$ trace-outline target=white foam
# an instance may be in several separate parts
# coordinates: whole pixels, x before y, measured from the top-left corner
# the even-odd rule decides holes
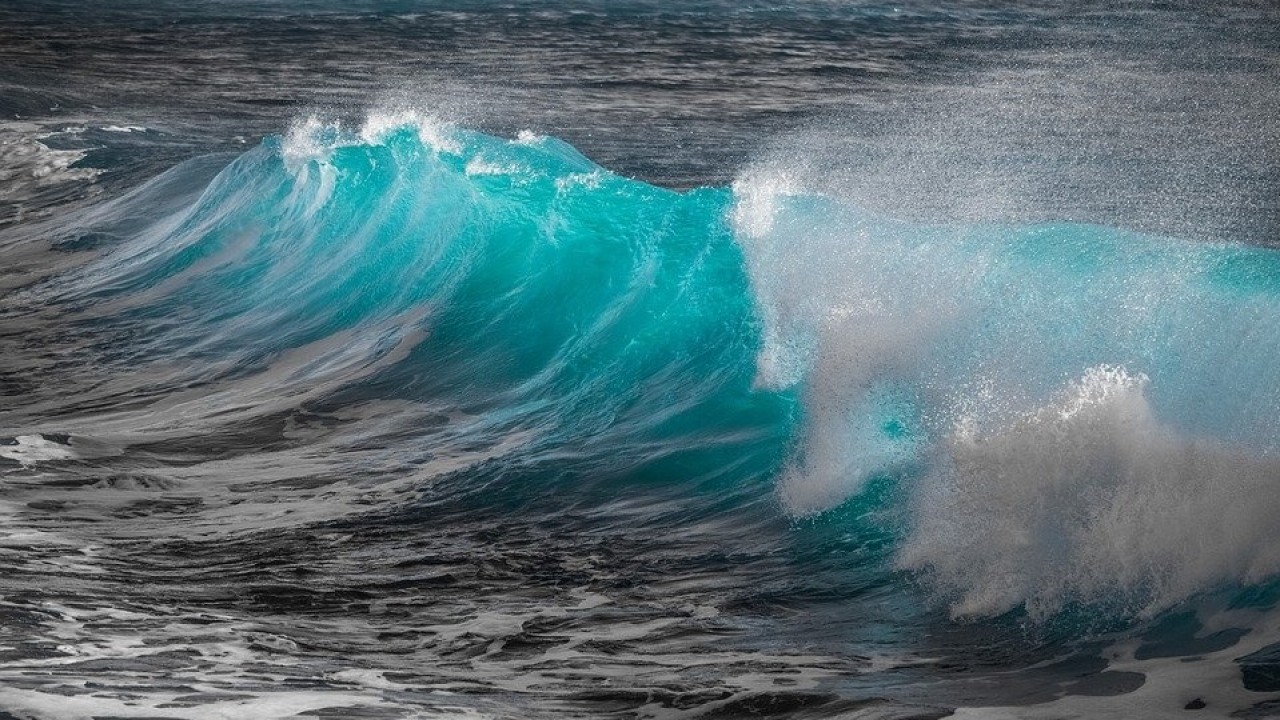
[[[1123,611],[1149,616],[1195,594],[1232,582],[1256,583],[1280,572],[1280,492],[1280,461],[1256,456],[1218,442],[1184,436],[1157,421],[1147,397],[1148,379],[1119,367],[1099,366],[1071,384],[1055,400],[1011,424],[985,429],[965,421],[946,442],[946,457],[922,483],[915,496],[912,532],[897,561],[902,568],[923,571],[936,589],[950,600],[954,617],[994,615],[1024,604],[1032,617],[1044,617],[1073,601],[1121,603]]]
[[[416,110],[370,111],[361,124],[359,130],[354,133],[345,128],[340,120],[313,115],[309,115],[295,120],[285,133],[282,150],[287,165],[296,172],[312,162],[325,164],[336,149],[360,144],[377,145],[384,143],[393,133],[408,128],[414,129],[420,143],[436,152],[455,155],[461,154],[463,149],[454,124],[435,115]]]
[[[885,436],[886,425],[902,425],[906,411],[899,392],[918,370],[920,358],[966,304],[966,273],[936,272],[936,251],[891,224],[881,225],[835,208],[830,197],[804,192],[798,175],[786,169],[756,168],[735,183],[731,222],[745,255],[753,292],[763,321],[763,337],[756,364],[756,385],[768,388],[785,388],[803,383],[805,421],[799,449],[779,483],[780,498],[790,514],[802,516],[824,511],[857,493],[872,477],[895,470],[915,453],[915,441]],[[904,437],[914,429],[901,427]]]
[[[342,131],[341,123],[335,120],[328,120],[312,115],[293,122],[285,133],[282,148],[282,154],[287,164],[295,168],[311,161],[325,161],[336,147],[340,145],[339,141]]]
[[[732,211],[732,222],[740,236],[759,239],[765,237],[773,230],[775,218],[779,211],[781,199],[798,193],[800,189],[797,179],[787,170],[775,168],[754,168],[735,180],[733,187],[735,202]]]
[[[453,124],[433,114],[414,110],[400,110],[387,112],[372,112],[366,118],[359,133],[362,140],[368,144],[381,144],[389,134],[407,127],[415,128],[420,142],[438,152],[457,155],[462,153],[463,148],[456,134],[456,129]]]
[[[521,171],[514,165],[499,164],[490,162],[481,157],[477,156],[469,160],[465,167],[465,173],[469,176],[485,176],[508,175],[516,175]]]
[[[555,185],[558,192],[563,192],[580,187],[590,189],[597,189],[604,178],[603,172],[598,171],[572,173],[559,177],[555,179]]]
[[[757,358],[756,384],[761,387],[776,389],[792,386],[801,380],[813,352],[811,336],[797,319],[810,308],[798,308],[791,302],[790,283],[795,269],[784,261],[793,248],[783,246],[772,234],[781,199],[794,193],[797,189],[791,176],[784,171],[775,173],[762,169],[752,169],[733,184],[734,202],[730,219],[739,240],[744,246],[758,308],[764,316],[764,339]]]
[[[13,439],[18,443],[14,445],[0,445],[0,456],[20,463],[28,467],[47,461],[78,459],[80,455],[74,448],[67,444],[51,441],[38,434],[33,435],[20,435]]]
[[[0,200],[21,200],[44,188],[61,183],[93,181],[101,172],[100,168],[75,167],[86,155],[86,151],[78,149],[59,150],[51,148],[42,141],[57,133],[44,132],[34,125],[18,123],[0,125]],[[67,128],[64,133],[75,134],[83,128]]]
[[[545,140],[545,136],[534,132],[528,129],[522,129],[517,133],[516,140],[517,144],[530,145],[536,144]]]

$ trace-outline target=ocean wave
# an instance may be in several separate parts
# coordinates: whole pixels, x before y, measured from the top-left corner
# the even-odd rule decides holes
[[[322,436],[325,462],[312,452],[295,472],[340,474],[352,468],[413,468],[412,483],[477,467],[499,468],[469,491],[463,481],[432,492],[478,492],[490,483],[533,477],[615,493],[637,479],[736,490],[776,485],[776,502],[793,518],[822,517],[884,479],[895,491],[873,500],[902,517],[898,543],[883,554],[884,565],[920,573],[958,617],[994,615],[1019,607],[1042,619],[1075,602],[1121,602],[1123,614],[1150,615],[1215,586],[1266,581],[1280,569],[1267,494],[1280,475],[1276,396],[1280,254],[1246,246],[1183,242],[1090,225],[924,225],[876,215],[768,165],[748,168],[733,187],[674,192],[613,174],[558,140],[526,133],[509,140],[471,131],[424,112],[373,114],[357,127],[311,116],[228,163],[182,167],[59,228],[54,236],[100,238],[94,258],[23,292],[26,304],[67,312],[91,383],[44,392],[14,438],[59,431],[116,448],[273,430],[281,447],[302,448]],[[34,425],[57,398],[81,408],[111,408],[56,428]],[[25,439],[14,452],[22,464],[60,460]],[[1231,532],[1195,519],[1218,513],[1230,518]],[[270,475],[283,483],[281,457],[265,455]]]

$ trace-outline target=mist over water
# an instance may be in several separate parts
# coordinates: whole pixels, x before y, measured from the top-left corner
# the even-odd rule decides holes
[[[0,7],[0,571],[0,711],[19,718],[216,717],[1047,718],[1272,716],[1280,699],[1275,656],[1279,481],[1277,167],[1280,19],[1270,5],[1180,6],[807,3],[783,8],[751,3],[455,3],[430,6],[305,3],[115,4],[94,10],[59,2]]]

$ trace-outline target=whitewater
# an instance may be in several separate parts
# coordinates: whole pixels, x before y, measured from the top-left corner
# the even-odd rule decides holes
[[[86,21],[49,8],[0,8],[13,31],[0,60],[17,73],[0,102],[0,718],[1057,718],[1276,717],[1280,704],[1280,235],[1275,235],[1275,10],[1243,2],[1205,20],[1190,9],[1069,15],[1047,7],[722,6],[549,8],[481,3],[448,8],[118,7]],[[1089,33],[1102,19],[1149,23],[1141,61]],[[137,67],[166,32],[186,40],[160,49],[183,100]],[[659,74],[640,63],[611,80],[617,48],[654,41]],[[1171,36],[1229,56],[1231,71],[1159,50]],[[752,60],[753,97],[719,82],[733,58]],[[323,75],[293,65],[292,52],[348,52]],[[451,63],[446,79],[405,81],[426,60]],[[545,53],[578,63],[570,79],[545,74]],[[530,42],[508,65],[494,36]],[[327,95],[280,100],[273,91],[323,86]],[[662,126],[653,102],[689,126]],[[834,86],[858,89],[837,108]]]

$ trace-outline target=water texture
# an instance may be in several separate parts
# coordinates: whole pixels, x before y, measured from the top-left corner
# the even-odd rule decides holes
[[[0,267],[0,716],[20,718],[595,718],[997,718],[1270,717],[1280,714],[1280,529],[1280,261],[1275,166],[1280,18],[1268,4],[1217,8],[1018,5],[543,5],[112,4],[90,15],[74,2],[1,6]]]

